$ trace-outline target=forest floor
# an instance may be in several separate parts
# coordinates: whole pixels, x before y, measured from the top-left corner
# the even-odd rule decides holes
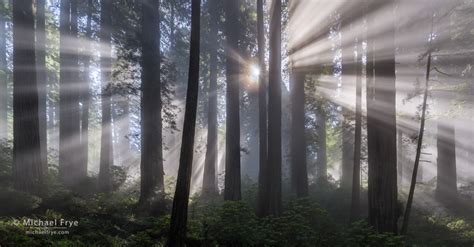
[[[280,217],[259,219],[255,214],[256,184],[248,183],[244,185],[242,202],[223,202],[220,197],[203,197],[198,195],[192,196],[189,211],[188,234],[190,246],[213,246],[234,243],[244,246],[253,246],[261,244],[268,246],[465,246],[473,247],[474,242],[474,215],[471,207],[459,208],[449,208],[431,199],[432,185],[423,185],[417,190],[415,208],[410,223],[409,232],[406,238],[389,234],[377,234],[364,221],[365,215],[361,215],[362,220],[349,225],[347,224],[349,204],[347,194],[334,184],[326,186],[311,186],[310,197],[302,199],[285,198],[284,211]],[[156,202],[155,208],[161,208],[160,212],[143,213],[137,210],[138,188],[132,187],[114,192],[110,195],[90,193],[82,194],[69,191],[58,185],[42,198],[5,188],[0,189],[1,212],[0,225],[0,245],[7,246],[162,246],[166,240],[170,217],[168,213],[170,209],[172,200],[168,197],[163,201]],[[76,226],[58,229],[31,226],[26,224],[29,219],[44,222],[54,220],[78,221]],[[33,230],[49,229],[49,233],[39,234]],[[473,203],[472,198],[462,197],[465,203]],[[362,202],[366,200],[366,193],[363,193]]]

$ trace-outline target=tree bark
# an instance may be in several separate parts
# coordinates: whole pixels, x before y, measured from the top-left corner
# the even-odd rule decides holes
[[[457,185],[456,156],[455,133],[455,128],[452,120],[438,120],[437,147],[437,175],[436,198],[443,203],[452,203],[456,202],[458,198]]]
[[[112,119],[111,108],[111,94],[110,90],[112,63],[111,35],[112,29],[111,23],[112,7],[113,2],[109,0],[101,0],[101,8],[100,27],[99,38],[101,43],[100,56],[101,77],[102,97],[102,118],[101,125],[102,127],[101,140],[99,178],[99,191],[107,193],[111,191],[111,184],[110,167],[113,166],[113,155],[112,134],[111,117]]]
[[[86,54],[82,56],[84,63],[84,69],[82,77],[83,84],[81,87],[81,100],[82,104],[81,121],[81,155],[79,172],[81,177],[87,177],[88,157],[88,148],[89,140],[88,136],[89,126],[90,95],[90,68],[91,56],[88,52],[92,48],[90,44],[92,36],[92,26],[93,10],[94,8],[92,0],[88,0],[87,5],[87,19],[86,24],[85,45],[84,49]]]
[[[60,133],[59,156],[59,164],[60,176],[64,184],[69,187],[74,187],[80,179],[79,177],[80,155],[81,148],[80,143],[80,113],[79,104],[81,95],[77,93],[80,83],[78,67],[78,50],[71,43],[77,39],[78,30],[77,9],[77,0],[62,0],[60,12],[60,117]]]
[[[317,149],[316,172],[316,178],[318,185],[324,185],[328,182],[327,179],[327,164],[326,141],[326,114],[321,105],[318,110],[316,118],[317,118],[317,135],[319,142],[317,145]]]
[[[13,128],[14,137],[13,158],[13,165],[14,185],[16,189],[28,192],[37,192],[42,181],[43,171],[43,167],[41,162],[38,105],[38,91],[36,77],[35,46],[34,47],[35,34],[34,27],[35,23],[34,4],[33,0],[26,1],[14,1],[13,6],[13,71],[14,75],[13,110],[14,119]]]
[[[341,188],[348,193],[351,189],[353,175],[354,155],[354,134],[355,130],[352,124],[353,113],[351,111],[347,106],[342,105],[342,114],[343,118],[342,125],[342,152],[341,181],[340,179]],[[344,91],[344,95],[349,95],[353,93],[352,89],[356,83],[356,62],[354,59],[354,45],[353,40],[347,38],[347,34],[354,30],[352,27],[353,18],[352,17],[342,21],[341,26],[349,31],[348,33],[343,33],[342,38],[343,43],[342,44],[342,90]]]
[[[0,5],[0,33],[3,35],[0,35],[0,140],[6,139],[8,137],[7,118],[8,117],[7,112],[8,99],[7,82],[7,70],[8,72],[6,57],[7,48],[6,45],[6,30],[5,26],[6,22],[6,11],[5,4],[2,2]]]
[[[282,124],[281,117],[282,119],[281,69],[281,0],[272,1],[270,25],[270,48],[269,81],[268,88],[269,92],[268,111],[268,131],[267,135],[268,145],[268,152],[267,169],[262,176],[266,176],[266,182],[262,188],[266,193],[263,206],[263,216],[272,215],[279,215],[281,211],[281,186],[282,164],[282,140],[281,136]]]
[[[208,123],[207,146],[205,158],[205,163],[203,179],[203,186],[202,190],[203,194],[213,195],[218,193],[216,178],[217,156],[218,152],[217,147],[218,136],[217,129],[217,55],[217,49],[211,48],[210,52],[209,71],[209,80],[208,103]],[[217,0],[212,0],[209,2],[210,22],[210,35],[209,37],[210,47],[218,47],[218,24],[219,18],[217,6],[218,4]]]
[[[141,183],[140,204],[146,203],[149,199],[155,195],[155,191],[162,195],[164,191],[162,144],[161,88],[160,79],[160,30],[159,25],[160,21],[159,10],[159,0],[147,0],[142,3],[142,100],[141,115],[142,119],[141,138],[142,136],[141,161]]]
[[[189,76],[186,100],[184,123],[178,175],[176,189],[172,209],[170,231],[167,246],[178,247],[185,246],[188,203],[189,197],[194,147],[195,127],[198,100],[199,80],[200,34],[200,16],[201,0],[192,0],[191,44],[190,51]]]
[[[356,220],[359,216],[360,206],[360,186],[361,146],[362,117],[362,55],[361,42],[357,42],[357,51],[356,74],[356,98],[355,117],[354,152],[353,157],[352,182],[351,207],[350,220],[352,221]]]
[[[403,143],[403,134],[402,130],[398,129],[397,138],[397,152],[398,154],[397,163],[398,184],[400,191],[402,191],[403,183],[403,179],[404,173],[403,175],[404,160]]]
[[[369,41],[369,60],[375,55],[368,65],[368,74],[374,73],[375,79],[369,89],[367,106],[368,108],[368,145],[369,167],[368,176],[369,222],[378,232],[397,232],[398,207],[397,196],[397,191],[396,122],[396,104],[395,71],[394,23],[393,14],[389,14],[388,21],[390,30],[386,32],[385,38],[388,42]],[[378,51],[374,54],[373,50]],[[373,68],[373,72],[369,70]]]
[[[341,181],[341,188],[348,193],[351,189],[352,180],[353,176],[354,154],[354,142],[355,138],[354,133],[354,128],[349,117],[353,114],[348,110],[343,108],[343,112],[342,131],[342,158]]]
[[[291,83],[291,124],[291,159],[292,163],[291,167],[292,171],[292,185],[297,197],[304,197],[308,195],[308,177],[306,161],[305,113],[304,106],[305,92],[304,87],[305,79],[305,75],[299,72],[293,71]]]
[[[46,105],[47,93],[46,48],[45,11],[45,0],[37,0],[36,33],[36,56],[37,76],[38,94],[39,114],[40,146],[41,163],[43,164],[43,172],[46,173],[48,169],[47,154],[47,118]]]
[[[226,21],[226,35],[227,39],[226,60],[227,94],[226,113],[226,150],[225,173],[225,178],[224,199],[235,201],[241,199],[241,173],[240,150],[240,106],[239,102],[240,82],[240,66],[237,54],[239,50],[238,41],[239,43],[239,21],[238,17],[240,1],[234,0],[232,1],[225,1]]]
[[[259,129],[259,175],[258,180],[259,184],[258,197],[258,207],[257,211],[258,215],[264,215],[265,195],[269,193],[263,190],[265,187],[267,175],[264,175],[268,172],[267,163],[268,156],[267,143],[267,96],[268,92],[267,83],[265,75],[266,74],[265,53],[265,39],[264,16],[264,9],[263,11],[264,0],[257,0],[257,21],[258,55],[260,72],[259,79]]]

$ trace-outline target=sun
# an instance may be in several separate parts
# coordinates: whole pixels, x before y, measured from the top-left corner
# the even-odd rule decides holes
[[[258,81],[261,71],[260,72],[260,67],[258,65],[254,64],[250,66],[250,74],[252,81]]]

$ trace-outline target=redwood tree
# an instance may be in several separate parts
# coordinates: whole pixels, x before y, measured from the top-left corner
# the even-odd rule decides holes
[[[13,1],[13,81],[14,85],[13,100],[13,115],[14,119],[13,126],[14,141],[13,145],[13,165],[14,185],[16,189],[28,192],[37,192],[42,181],[43,171],[41,162],[38,105],[38,92],[36,76],[35,47],[34,43],[35,37],[35,26],[34,1],[31,0]]]
[[[99,181],[99,190],[103,192],[110,192],[111,186],[110,167],[113,166],[113,154],[111,116],[112,118],[111,109],[111,93],[109,88],[110,86],[112,63],[111,34],[112,34],[111,18],[112,14],[112,0],[101,0],[101,8],[100,27],[99,38],[101,43],[100,56],[101,79],[102,95],[102,103],[101,107],[102,115],[102,120],[101,124],[102,128],[101,137],[100,160]]]
[[[383,42],[379,39],[369,41],[368,49],[369,53],[368,58],[367,73],[369,77],[368,82],[370,85],[367,96],[368,146],[368,178],[369,222],[378,232],[397,232],[398,207],[397,198],[397,159],[396,144],[397,140],[396,133],[396,101],[395,78],[395,53],[394,36],[395,32],[393,14],[388,14],[388,29],[385,33]],[[372,23],[369,20],[369,31]]]
[[[209,63],[209,78],[208,101],[208,123],[207,146],[204,165],[203,186],[202,190],[204,194],[214,194],[218,193],[216,185],[216,178],[217,156],[218,152],[217,147],[217,103],[217,49],[213,48],[218,46],[218,22],[219,18],[218,11],[218,0],[210,0],[209,4],[210,20],[210,26],[209,45],[211,48],[209,54],[210,58]]]
[[[226,50],[226,75],[227,79],[226,106],[226,149],[225,172],[225,177],[224,200],[241,200],[241,187],[240,136],[240,106],[239,102],[240,82],[239,73],[241,72],[237,54],[239,50],[238,41],[239,43],[239,21],[238,17],[240,2],[239,0],[234,0],[230,1],[225,1],[226,25],[225,23],[227,41]]]
[[[259,190],[262,190],[262,197],[260,197],[262,209],[262,216],[271,215],[278,215],[281,211],[281,190],[282,160],[282,149],[281,145],[282,141],[281,134],[282,120],[281,122],[282,112],[281,83],[281,0],[272,1],[270,27],[270,48],[269,81],[268,88],[269,92],[268,109],[268,133],[267,137],[268,143],[268,153],[267,168],[265,171],[261,171],[264,182]]]
[[[194,148],[195,127],[196,121],[198,99],[199,79],[200,33],[200,16],[201,0],[192,0],[192,13],[190,51],[189,74],[185,110],[184,122],[181,149],[177,181],[172,210],[169,236],[167,246],[174,247],[178,247],[185,246],[188,204],[190,189]]]
[[[305,113],[304,109],[305,95],[304,85],[305,81],[305,76],[302,72],[293,71],[291,83],[291,157],[292,185],[297,197],[304,197],[308,195],[308,177],[306,160]]]
[[[456,159],[455,129],[453,120],[438,120],[437,147],[437,177],[436,196],[439,201],[446,203],[454,203],[457,199],[457,182]]]
[[[7,59],[6,52],[6,35],[4,35],[6,32],[5,24],[6,22],[6,10],[5,3],[2,1],[0,4],[0,33],[3,35],[0,35],[0,54],[2,54],[0,57],[0,140],[7,138],[7,94],[7,64],[6,57]]]
[[[141,115],[142,119],[141,124],[141,139],[142,143],[141,148],[141,162],[140,166],[141,176],[141,184],[140,203],[143,204],[154,195],[155,191],[162,194],[164,191],[162,145],[162,128],[161,105],[160,63],[160,33],[159,0],[147,0],[142,2],[142,58],[141,62],[142,70],[142,90]]]
[[[45,22],[46,24],[45,15],[45,0],[37,0],[36,23],[36,51],[37,81],[38,89],[39,119],[40,142],[40,146],[41,162],[43,164],[43,168],[46,173],[47,170],[47,114],[46,110],[47,88],[46,54],[46,37]]]

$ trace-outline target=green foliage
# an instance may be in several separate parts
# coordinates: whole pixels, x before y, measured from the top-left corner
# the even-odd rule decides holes
[[[361,246],[395,246],[404,246],[404,242],[403,237],[395,235],[391,233],[378,233],[364,221],[359,221],[351,224],[347,230],[342,234],[342,246]]]
[[[3,203],[0,203],[0,216],[19,215],[23,215],[31,213],[34,209],[38,208],[41,202],[40,198],[27,193],[22,192],[7,188],[0,188],[0,201]]]
[[[0,140],[0,186],[3,187],[11,186],[12,182],[12,175],[11,175],[13,159],[12,157],[13,145],[11,141],[4,140]]]
[[[261,240],[268,245],[293,246],[330,246],[335,243],[337,234],[336,226],[325,210],[321,209],[319,205],[314,201],[307,198],[303,198],[289,203],[281,216],[263,219],[263,226],[262,228],[265,233],[265,238]]]
[[[254,212],[243,202],[225,202],[222,206],[216,213],[216,217],[210,217],[206,219],[204,225],[209,225],[205,231],[208,234],[209,238],[220,244],[233,246],[238,245],[250,246],[258,244],[259,236],[258,231],[256,231],[258,224],[257,218]]]

